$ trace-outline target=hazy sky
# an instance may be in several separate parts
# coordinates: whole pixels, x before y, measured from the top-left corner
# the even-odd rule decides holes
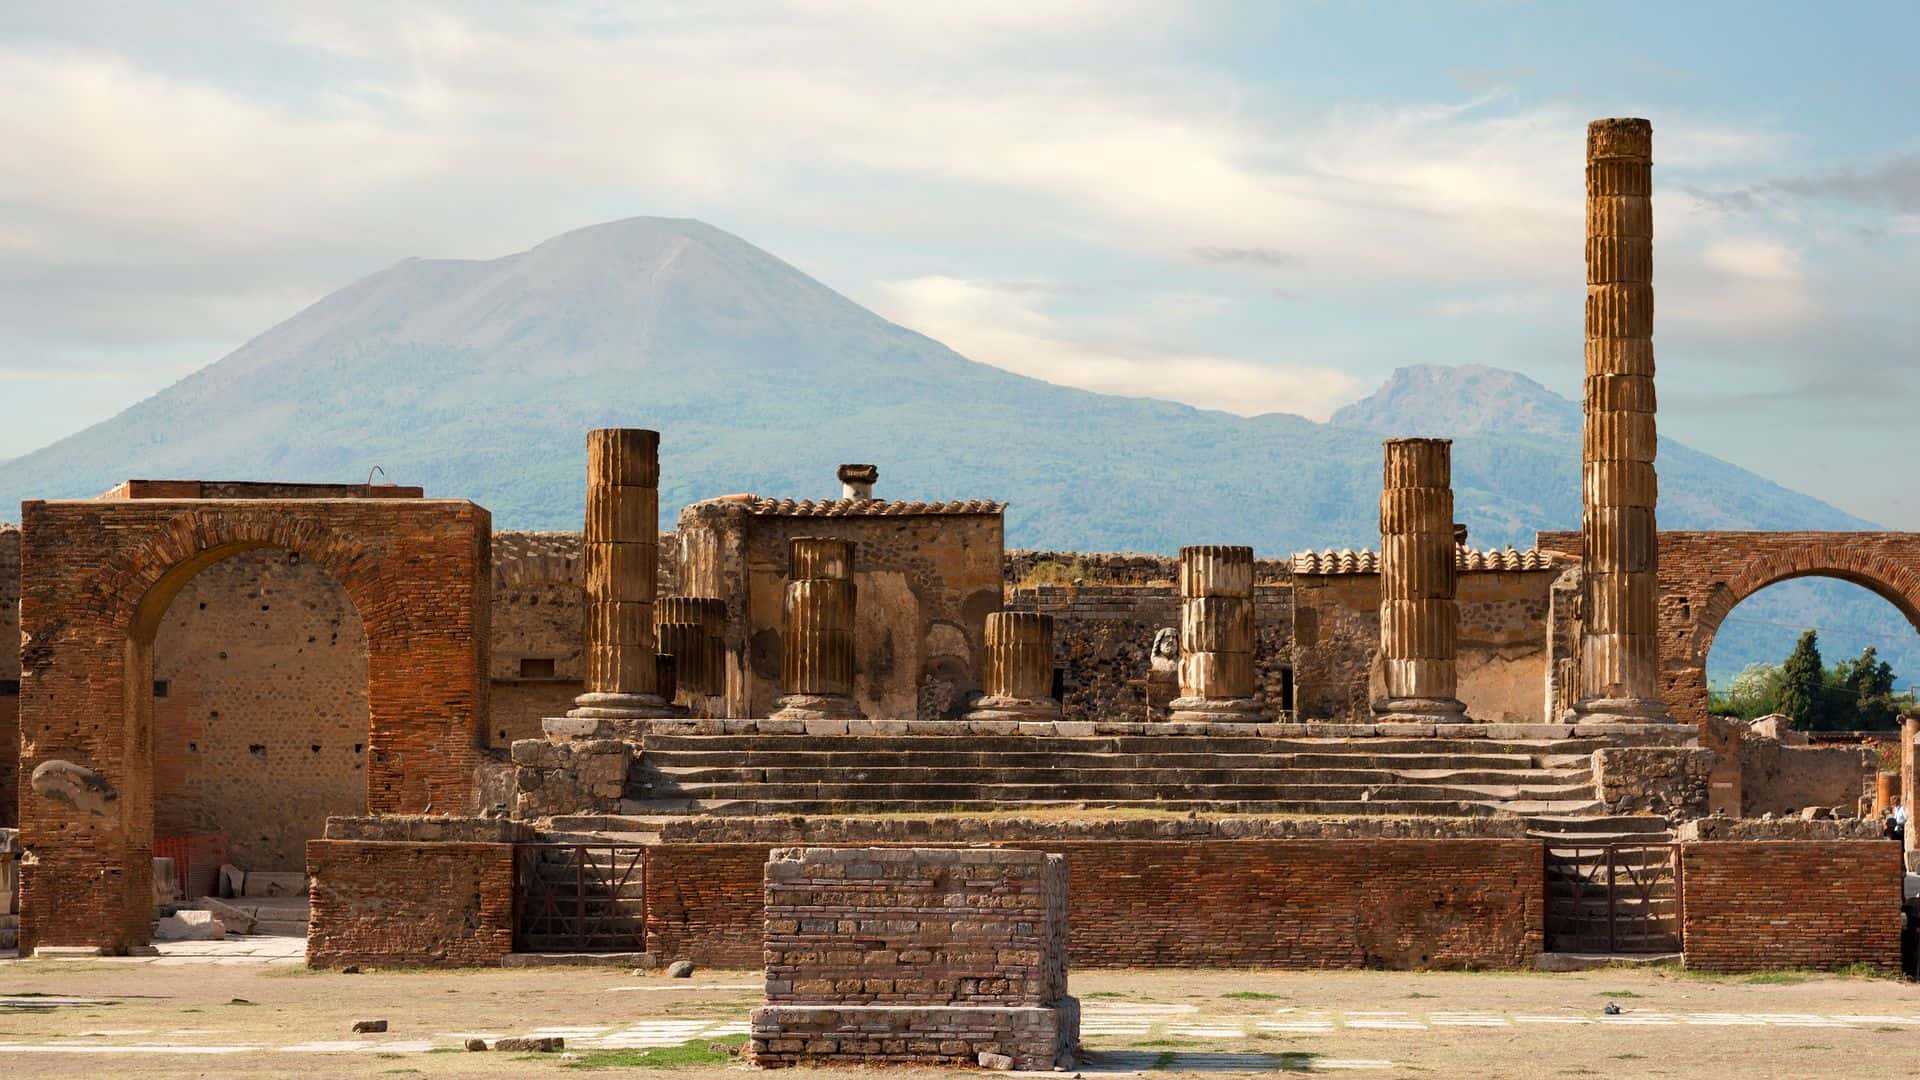
[[[715,4],[85,3],[0,6],[0,458],[25,452],[116,412],[351,280],[408,256],[496,257],[592,222],[640,214],[695,216],[744,236],[864,303],[979,360],[1060,382],[1249,413],[1282,410],[1323,418],[1403,364],[1479,362],[1515,368],[1572,397],[1581,377],[1583,130],[1589,118],[1639,114],[1655,123],[1657,337],[1663,432],[1894,527],[1920,528],[1920,485],[1913,477],[1920,248],[1920,7],[1909,4],[1358,4],[852,0]]]

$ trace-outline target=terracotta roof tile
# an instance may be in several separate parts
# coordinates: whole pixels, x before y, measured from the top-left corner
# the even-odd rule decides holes
[[[973,500],[937,502],[900,501],[873,499],[855,499],[805,500],[754,498],[749,505],[752,514],[764,516],[838,517],[851,516],[906,516],[984,514],[998,514],[1004,510],[1005,504],[987,500]]]
[[[1567,557],[1558,553],[1536,549],[1516,550],[1512,548],[1479,550],[1463,547],[1456,547],[1456,568],[1460,571],[1532,571],[1553,569],[1568,561]],[[1321,575],[1372,574],[1379,572],[1379,553],[1371,550],[1354,551],[1347,549],[1336,552],[1329,549],[1321,552],[1303,552],[1292,556],[1292,569],[1295,574]]]

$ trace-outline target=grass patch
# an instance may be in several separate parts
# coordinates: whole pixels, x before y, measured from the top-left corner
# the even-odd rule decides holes
[[[1295,1051],[1297,1052],[1285,1052],[1275,1055],[1275,1067],[1276,1071],[1299,1072],[1314,1071],[1314,1059],[1324,1055],[1313,1052]]]
[[[1602,991],[1598,992],[1598,996],[1617,998],[1638,999],[1645,996],[1630,990],[1613,990],[1611,991]]]
[[[1810,981],[1811,975],[1793,971],[1771,971],[1741,976],[1738,981],[1750,985],[1795,985]]]
[[[1106,991],[1101,992],[1085,993],[1077,996],[1083,1000],[1100,999],[1123,998],[1132,996],[1126,992]]]
[[[1438,999],[1441,995],[1423,993],[1416,991],[1405,995],[1409,999]]]
[[[1261,1001],[1276,1000],[1283,1000],[1285,996],[1278,994],[1254,991],[1235,991],[1220,995],[1221,999],[1238,1000],[1257,1000]]]
[[[1170,1069],[1176,1058],[1176,1054],[1171,1051],[1165,1051],[1157,1055],[1149,1069],[1155,1071]]]
[[[564,1066],[573,1069],[642,1068],[671,1069],[728,1063],[737,1059],[734,1054],[710,1048],[721,1045],[736,1047],[746,1044],[747,1036],[738,1035],[719,1038],[696,1038],[672,1047],[590,1051]]]
[[[1130,1044],[1135,1047],[1147,1048],[1152,1047],[1190,1047],[1202,1045],[1198,1040],[1177,1038],[1159,1038],[1137,1042]]]

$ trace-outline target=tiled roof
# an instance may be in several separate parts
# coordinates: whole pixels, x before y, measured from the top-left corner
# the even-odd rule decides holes
[[[1535,549],[1517,550],[1513,548],[1478,550],[1456,546],[1456,569],[1460,571],[1528,571],[1553,569],[1567,558],[1557,553]],[[1371,550],[1342,550],[1337,552],[1329,549],[1322,552],[1305,552],[1292,556],[1292,569],[1295,574],[1322,575],[1379,573],[1379,553]]]
[[[752,514],[767,516],[839,517],[854,516],[905,516],[983,514],[998,514],[1004,510],[1005,504],[987,500],[973,500],[938,502],[897,501],[873,499],[857,499],[805,500],[754,498],[749,505]]]

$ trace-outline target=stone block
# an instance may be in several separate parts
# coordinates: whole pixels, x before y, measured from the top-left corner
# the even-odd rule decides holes
[[[219,941],[225,938],[227,930],[211,911],[188,909],[158,920],[154,928],[154,938],[158,941]]]
[[[888,736],[909,734],[911,722],[904,720],[872,719],[863,718],[844,720],[846,734],[860,736]]]
[[[590,717],[548,717],[541,720],[542,731],[548,738],[558,740],[588,739],[597,738],[601,736],[602,720]]]
[[[848,734],[849,721],[844,719],[820,718],[803,720],[804,733],[811,736],[842,735]]]
[[[307,895],[309,886],[307,875],[303,872],[269,872],[253,871],[246,874],[242,895],[248,897],[298,897]]]
[[[1444,728],[1444,733],[1450,735],[1465,735],[1471,733],[1454,729],[1478,727],[1475,725],[1436,725],[1432,723],[1410,722],[1381,722],[1374,725],[1377,735],[1385,737],[1406,737],[1415,738],[1432,737],[1440,733],[1436,728]]]
[[[1055,734],[1064,737],[1090,737],[1096,734],[1094,723],[1089,721],[1056,721],[1053,725]]]

